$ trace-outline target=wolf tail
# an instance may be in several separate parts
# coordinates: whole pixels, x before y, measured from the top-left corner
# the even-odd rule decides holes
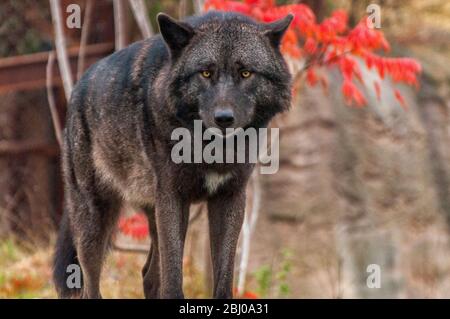
[[[77,258],[77,254],[73,239],[73,238],[69,223],[69,219],[65,211],[61,221],[56,245],[56,249],[54,257],[53,279],[55,284],[56,289],[59,298],[73,298],[79,296],[81,293],[81,288],[70,288],[67,281],[68,276],[72,273],[68,272],[68,265],[79,265]],[[81,271],[79,271],[80,277],[81,275]],[[80,282],[82,282],[82,278],[80,278]]]

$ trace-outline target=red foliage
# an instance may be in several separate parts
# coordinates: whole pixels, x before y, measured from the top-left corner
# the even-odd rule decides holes
[[[353,29],[349,29],[347,12],[338,9],[329,17],[318,23],[312,10],[304,4],[296,4],[277,6],[274,0],[250,0],[236,1],[206,0],[205,9],[212,9],[238,12],[252,17],[259,21],[270,22],[281,18],[290,13],[296,15],[282,42],[281,47],[282,52],[294,58],[304,58],[309,69],[307,73],[307,81],[311,86],[319,82],[323,84],[327,81],[317,76],[316,72],[310,70],[320,66],[338,66],[344,78],[342,91],[348,103],[356,102],[358,106],[366,105],[366,100],[359,88],[354,83],[355,79],[362,83],[361,71],[355,58],[358,57],[364,61],[369,69],[374,68],[382,80],[388,74],[395,83],[400,82],[418,87],[417,76],[421,71],[421,66],[416,60],[408,58],[388,58],[375,53],[378,50],[389,51],[390,47],[382,32],[371,27],[371,21],[366,18],[362,19]],[[398,91],[393,91],[396,98],[404,107],[404,100]],[[380,84],[376,81],[375,88],[378,99],[380,96]]]
[[[141,213],[137,213],[130,216],[125,217],[121,217],[119,221],[119,230],[125,235],[132,237],[136,239],[141,240],[145,238],[149,235],[148,223],[145,215]]]
[[[249,291],[246,291],[241,297],[241,299],[257,299],[259,298],[257,294]]]
[[[259,296],[255,293],[250,291],[246,291],[239,295],[237,290],[235,287],[233,290],[234,297],[240,299],[259,299]]]

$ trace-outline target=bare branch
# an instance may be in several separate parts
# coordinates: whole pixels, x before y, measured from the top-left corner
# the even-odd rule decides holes
[[[58,61],[60,71],[65,93],[66,100],[69,101],[71,93],[73,86],[73,81],[67,54],[65,36],[64,37],[60,0],[49,0],[54,28],[55,36],[55,43]]]
[[[199,14],[203,12],[204,6],[204,0],[193,0],[194,2],[194,9],[196,14]]]
[[[91,18],[93,9],[93,0],[87,0],[82,31],[81,35],[79,51],[78,55],[77,72],[77,80],[79,80],[84,71],[85,63],[85,56],[86,48],[89,36],[91,22]]]
[[[47,97],[51,115],[55,133],[56,138],[58,143],[61,148],[62,145],[62,139],[61,126],[53,92],[53,82],[52,80],[54,59],[55,57],[54,52],[50,52],[48,59],[46,70],[46,81]]]
[[[152,27],[148,18],[148,12],[145,4],[143,0],[129,0],[129,2],[131,6],[133,14],[140,29],[143,37],[145,39],[151,37],[154,33]]]
[[[120,50],[126,46],[126,35],[125,12],[125,7],[124,0],[114,0],[113,4],[114,10],[114,16],[115,38],[115,47],[116,51]]]
[[[149,250],[149,247],[146,245],[127,244],[116,242],[115,241],[112,245],[112,248],[115,250],[124,252],[137,253],[148,254]]]
[[[181,20],[186,17],[187,13],[187,0],[180,0],[178,10],[178,16],[179,20]]]
[[[251,244],[251,237],[253,233],[255,225],[259,215],[261,200],[261,188],[258,170],[256,166],[251,178],[252,188],[252,195],[251,212],[247,208],[246,211],[242,232],[241,257],[239,268],[238,285],[237,289],[238,295],[242,295],[244,292],[246,281]]]

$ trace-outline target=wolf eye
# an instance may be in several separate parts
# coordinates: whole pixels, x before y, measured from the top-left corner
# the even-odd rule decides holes
[[[251,76],[251,72],[247,70],[242,70],[240,73],[243,78],[247,78]]]
[[[207,71],[202,71],[201,74],[204,78],[210,78],[211,76],[211,72],[206,70]]]

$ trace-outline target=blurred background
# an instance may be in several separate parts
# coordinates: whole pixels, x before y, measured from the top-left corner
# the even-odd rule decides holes
[[[236,278],[240,296],[250,298],[450,298],[450,3],[445,0],[377,1],[333,0],[309,0],[305,1],[276,1],[281,4],[302,2],[309,5],[320,21],[338,7],[347,10],[352,27],[366,14],[366,7],[372,3],[380,4],[382,29],[393,48],[391,55],[415,57],[423,66],[419,90],[399,86],[408,107],[403,109],[390,92],[391,82],[383,80],[381,100],[376,99],[371,89],[365,89],[369,104],[362,108],[347,107],[341,93],[342,78],[330,68],[328,89],[301,85],[289,114],[282,115],[280,131],[280,171],[274,175],[262,175],[252,183],[250,201],[259,207],[257,219],[247,224],[246,239],[242,238],[236,265]],[[56,296],[51,283],[51,253],[61,213],[63,193],[60,171],[59,147],[54,122],[64,124],[66,98],[60,69],[48,54],[55,49],[54,28],[49,1],[1,0],[0,5],[0,298],[51,298]],[[65,9],[72,3],[81,7],[82,28],[69,28],[63,23],[68,62],[74,82],[90,64],[124,46],[158,30],[154,17],[161,11],[180,18],[201,10],[201,1],[150,0],[129,2],[122,0],[60,0],[63,22],[69,14]],[[144,236],[130,236],[128,221],[123,220],[103,271],[102,292],[106,298],[143,298],[140,270],[145,261],[148,238]],[[185,267],[185,292],[187,297],[209,297],[211,285],[206,218],[201,205],[193,208],[186,248]],[[368,265],[380,266],[380,288],[368,288]],[[370,72],[363,68],[363,77],[370,77]],[[53,119],[48,103],[54,105]],[[125,210],[124,217],[133,214]]]

